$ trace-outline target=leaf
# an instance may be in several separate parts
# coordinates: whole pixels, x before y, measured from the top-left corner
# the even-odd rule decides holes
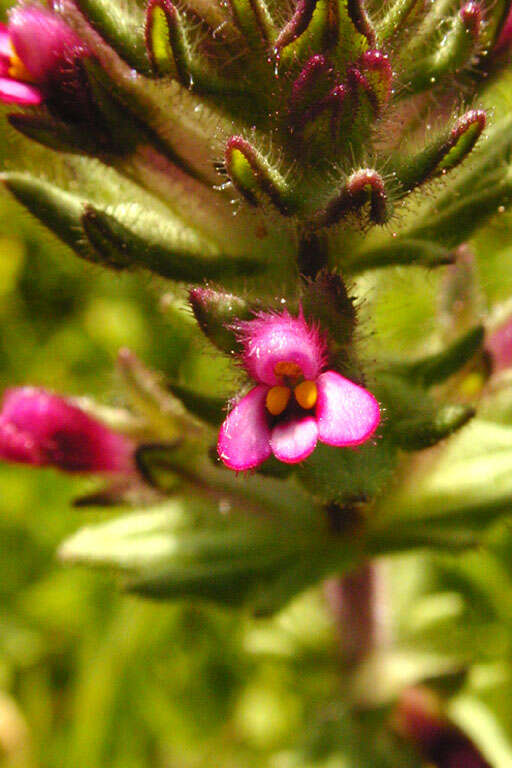
[[[398,542],[409,536],[423,538],[424,543],[435,545],[436,535],[445,536],[454,543],[468,544],[476,532],[488,527],[497,519],[512,513],[512,429],[476,418],[442,447],[433,451],[427,464],[410,467],[408,475],[401,488],[394,491],[383,501],[378,513],[371,521],[369,535],[385,547],[393,540]]]
[[[128,219],[125,215],[125,224],[119,215],[123,211],[107,213],[87,203],[81,221],[84,231],[96,251],[104,256],[106,262],[121,263],[126,266],[136,266],[143,267],[159,275],[176,280],[195,280],[199,274],[204,278],[213,278],[228,274],[250,274],[258,269],[258,262],[245,257],[227,256],[223,257],[212,243],[202,239],[196,232],[185,226],[175,226],[154,215],[150,210],[137,210],[131,205],[131,211],[125,209],[125,213],[130,213],[130,219],[134,222],[134,226],[127,226]]]
[[[107,0],[76,0],[76,4],[86,18],[98,32],[117,52],[125,61],[141,73],[150,74],[150,67],[144,44],[144,40],[141,30],[143,26],[143,19],[141,11],[135,3],[130,3],[130,7],[111,3]]]
[[[389,366],[388,369],[422,386],[427,387],[440,383],[464,368],[467,363],[479,352],[483,351],[484,335],[484,326],[476,326],[439,353],[410,363],[401,363]]]
[[[306,524],[304,519],[287,520],[286,525],[279,515],[257,516],[243,514],[237,511],[223,512],[213,505],[189,496],[185,499],[175,499],[155,508],[131,514],[80,530],[60,546],[59,556],[65,562],[111,568],[122,576],[125,589],[142,595],[167,599],[194,596],[231,605],[247,603],[265,610],[275,610],[293,595],[318,579],[325,570],[333,567],[333,556],[323,536],[321,527],[312,519]]]

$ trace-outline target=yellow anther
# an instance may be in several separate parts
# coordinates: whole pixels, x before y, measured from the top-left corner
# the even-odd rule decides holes
[[[294,392],[297,403],[304,409],[311,409],[316,405],[318,394],[316,383],[312,381],[304,381],[295,387]]]
[[[11,48],[12,52],[9,58],[9,64],[8,75],[15,80],[26,82],[34,82],[34,79],[25,66],[23,62],[19,57],[11,44]]]
[[[276,363],[274,367],[274,372],[276,376],[285,376],[293,378],[296,378],[302,375],[302,370],[299,365],[293,362],[289,361],[281,361]]]
[[[291,391],[288,387],[282,386],[275,386],[268,390],[266,397],[266,406],[268,411],[275,416],[280,415],[286,408],[291,396]]]

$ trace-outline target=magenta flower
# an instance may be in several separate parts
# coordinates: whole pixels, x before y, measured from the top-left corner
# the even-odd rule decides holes
[[[56,14],[38,5],[27,4],[18,6],[11,11],[7,27],[0,23],[0,102],[25,105],[38,105],[45,101],[64,99],[64,102],[76,100],[77,92],[83,85],[80,81],[82,76],[77,65],[78,60],[89,54],[87,46],[65,22]]]
[[[512,367],[512,318],[508,317],[502,324],[491,332],[487,337],[485,346],[491,357],[493,373]]]
[[[237,471],[253,469],[273,455],[282,462],[293,464],[306,459],[316,447],[317,441],[336,447],[352,447],[360,445],[371,437],[380,422],[380,412],[378,403],[373,395],[365,389],[332,370],[327,370],[327,353],[326,342],[316,326],[307,322],[301,312],[296,318],[285,311],[281,313],[259,313],[253,320],[240,322],[236,327],[243,347],[242,362],[248,374],[258,384],[237,402],[222,424],[218,441],[218,454],[226,466]]]
[[[409,688],[402,692],[395,714],[395,726],[400,735],[415,745],[428,764],[440,768],[490,768],[489,764],[475,744],[453,723],[442,713],[440,703],[436,695],[428,689],[419,686]]]
[[[133,444],[129,439],[112,431],[66,399],[38,388],[25,387],[6,390],[0,414],[0,459],[12,462],[31,464],[37,466],[54,466],[69,472],[108,472],[127,473],[133,471]]]
[[[512,8],[509,12],[497,41],[494,47],[494,53],[503,53],[509,50],[512,39]]]

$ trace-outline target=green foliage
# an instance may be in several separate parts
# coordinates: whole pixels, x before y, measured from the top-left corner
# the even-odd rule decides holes
[[[27,381],[63,392],[94,395],[83,407],[137,439],[136,477],[97,480],[0,467],[0,591],[0,765],[10,768],[142,768],[234,768],[422,768],[425,762],[396,726],[397,701],[405,687],[420,685],[438,693],[444,714],[469,735],[493,768],[508,768],[512,761],[512,538],[509,531],[512,487],[512,386],[510,372],[495,376],[484,345],[495,318],[507,316],[512,282],[511,216],[511,117],[505,91],[511,79],[492,50],[511,3],[398,0],[385,5],[361,0],[301,0],[293,8],[259,0],[129,3],[82,0],[58,5],[94,52],[83,66],[84,87],[95,108],[85,123],[62,120],[55,106],[8,116],[11,132],[1,127],[4,187],[46,227],[44,232],[7,196],[0,197],[0,367],[2,387]],[[237,370],[237,322],[282,307],[301,312],[327,336],[328,365],[377,394],[383,422],[371,440],[352,450],[319,445],[307,461],[289,467],[271,459],[246,478],[229,471],[216,458],[216,436],[230,397],[252,385]],[[375,567],[382,626],[363,635],[368,603],[359,592],[351,615],[347,584]],[[87,261],[75,264],[53,235]],[[339,601],[320,584],[333,576]]]

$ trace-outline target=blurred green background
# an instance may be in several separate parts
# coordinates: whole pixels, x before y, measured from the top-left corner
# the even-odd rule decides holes
[[[90,480],[70,478],[54,471],[0,465],[0,766],[27,768],[236,768],[374,768],[418,768],[420,761],[385,729],[400,685],[426,678],[447,695],[450,714],[471,733],[496,768],[512,767],[512,531],[504,523],[487,534],[479,551],[451,557],[409,556],[383,564],[389,602],[381,657],[363,673],[349,692],[339,660],[338,639],[320,588],[300,597],[277,618],[258,620],[244,614],[193,603],[156,604],[121,595],[109,575],[62,567],[54,556],[61,540],[99,514],[71,507],[69,500],[95,486]],[[164,285],[147,275],[107,273],[79,260],[50,237],[4,193],[0,197],[0,387],[28,383],[75,395],[92,394],[101,401],[115,404],[121,395],[113,368],[118,348],[128,346],[150,365],[195,385],[230,389],[227,372],[200,341],[186,315],[176,324],[159,308]],[[362,282],[368,351],[384,344],[396,354],[423,352],[439,343],[441,273],[396,269]],[[482,289],[482,312],[487,313],[512,295],[512,230],[510,216],[502,215],[474,243]],[[372,702],[370,711],[347,712],[348,697]],[[506,82],[499,90],[498,112],[509,108]],[[13,146],[0,131],[7,161]]]

